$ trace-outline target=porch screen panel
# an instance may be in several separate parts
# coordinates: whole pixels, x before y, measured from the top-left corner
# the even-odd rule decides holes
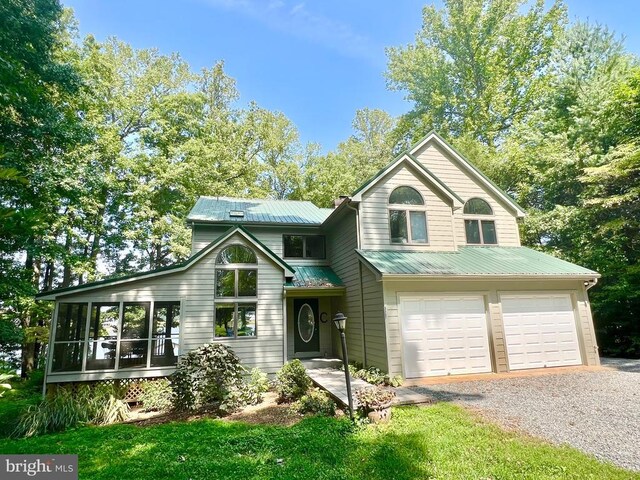
[[[87,353],[86,370],[106,370],[115,368],[116,348],[116,343],[119,325],[119,304],[92,304],[89,333],[89,344]]]
[[[176,365],[179,354],[180,311],[180,302],[155,302],[154,307],[152,333],[151,367],[155,367]]]
[[[149,341],[148,337],[149,323],[149,303],[124,303],[123,308],[122,329],[119,356],[119,369],[147,367],[148,347]]]
[[[80,371],[82,368],[82,357],[83,355],[88,305],[85,303],[61,303],[58,307],[58,312],[55,324],[55,333],[51,369],[52,372],[67,372]]]

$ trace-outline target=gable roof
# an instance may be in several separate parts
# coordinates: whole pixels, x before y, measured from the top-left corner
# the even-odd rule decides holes
[[[501,189],[462,155],[442,137],[434,131],[430,131],[425,137],[409,149],[409,154],[414,155],[428,143],[432,141],[440,146],[471,176],[486,188],[505,201],[508,205],[512,207],[516,214],[520,218],[526,216],[524,209],[520,206],[505,192]]]
[[[450,199],[455,207],[461,207],[465,202],[433,173],[410,154],[406,152],[399,156],[386,166],[381,169],[372,177],[357,189],[352,195],[353,201],[361,201],[363,194],[379,182],[383,177],[401,164],[405,163],[413,167],[419,174],[436,188],[441,194]]]
[[[41,300],[55,300],[57,296],[108,287],[163,275],[176,273],[184,271],[191,267],[215,248],[235,234],[241,235],[275,263],[284,269],[286,277],[292,277],[296,271],[249,232],[241,226],[237,226],[231,228],[222,235],[185,261],[168,266],[118,277],[109,278],[80,285],[41,292],[35,298]]]
[[[362,261],[379,276],[436,277],[483,277],[505,277],[576,278],[593,279],[601,276],[596,272],[541,252],[524,247],[465,246],[456,251],[450,252],[383,250],[356,250]]]
[[[281,225],[320,226],[334,209],[319,208],[310,201],[276,200],[262,199],[253,199],[222,197],[208,197],[204,196],[199,198],[187,217],[187,223],[277,224]],[[242,213],[242,215],[232,216],[232,212]]]

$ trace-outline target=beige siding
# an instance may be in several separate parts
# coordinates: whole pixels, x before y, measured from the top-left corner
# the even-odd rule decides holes
[[[476,293],[484,297],[488,307],[489,337],[494,370],[498,372],[508,372],[508,363],[505,345],[500,298],[500,294],[508,292],[532,292],[569,293],[574,300],[578,334],[583,362],[588,365],[597,365],[599,362],[588,301],[585,301],[586,293],[582,282],[575,280],[550,280],[470,281],[446,280],[409,281],[383,281],[384,299],[386,307],[386,323],[390,374],[402,374],[402,359],[400,322],[398,308],[398,293]]]
[[[374,186],[364,194],[360,207],[360,218],[362,245],[362,249],[391,249],[448,250],[455,250],[455,244],[452,220],[452,208],[437,192],[434,186],[420,180],[420,174],[405,166],[399,166],[388,174]],[[406,245],[391,244],[390,240],[389,225],[389,208],[388,199],[393,190],[400,186],[410,186],[416,189],[424,198],[427,220],[428,244]]]
[[[499,246],[520,246],[518,226],[512,208],[496,195],[492,193],[469,174],[461,167],[446,153],[432,142],[428,142],[416,155],[417,159],[431,171],[452,190],[465,201],[471,198],[478,197],[487,201],[493,209]],[[454,221],[456,242],[460,245],[466,244],[462,208],[454,211]]]
[[[182,300],[183,306],[181,332],[181,353],[191,350],[206,343],[214,341],[214,276],[216,255],[225,246],[232,243],[240,243],[250,245],[242,236],[236,234],[185,271],[156,277],[92,291],[65,296],[59,299],[67,302],[163,301]],[[283,325],[283,290],[284,274],[282,269],[254,248],[258,256],[257,336],[253,338],[235,339],[215,339],[215,341],[228,345],[238,354],[247,368],[256,366],[269,373],[275,372],[283,363],[284,334]]]
[[[327,240],[327,251],[329,262],[335,272],[344,282],[346,289],[345,297],[337,299],[334,308],[341,311],[348,317],[346,331],[349,361],[364,362],[363,349],[361,303],[359,265],[355,251],[357,247],[356,218],[354,211],[347,211],[344,215],[326,228]],[[339,348],[333,351],[340,352]]]
[[[362,277],[362,286],[364,317],[366,360],[367,365],[375,366],[386,372],[388,371],[388,366],[385,323],[384,314],[384,300],[383,295],[382,282],[377,281],[376,278],[366,266],[359,265]]]
[[[324,265],[328,264],[328,259],[291,259],[284,257],[283,246],[283,235],[287,234],[302,235],[314,235],[323,233],[319,227],[289,227],[257,226],[249,225],[243,227],[248,231],[275,254],[284,260],[290,265],[294,267],[297,265]],[[223,226],[195,225],[193,230],[192,243],[192,254],[196,253],[218,238],[230,228],[229,226]]]

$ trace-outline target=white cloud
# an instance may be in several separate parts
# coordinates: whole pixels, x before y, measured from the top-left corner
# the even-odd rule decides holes
[[[352,57],[361,58],[377,64],[381,61],[380,56],[381,49],[374,45],[370,38],[354,32],[349,24],[333,19],[309,9],[304,2],[287,0],[201,0],[214,7],[237,12],[252,18],[265,24],[271,28],[297,37],[302,38]]]

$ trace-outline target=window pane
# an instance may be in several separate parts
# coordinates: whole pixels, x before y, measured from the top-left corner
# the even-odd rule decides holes
[[[156,337],[153,341],[152,348],[151,365],[152,367],[177,365],[177,363],[179,352],[178,336],[169,338],[167,337]]]
[[[491,208],[489,204],[484,200],[477,198],[473,198],[466,202],[464,206],[463,213],[467,214],[486,215],[492,215],[493,213]]]
[[[495,225],[494,221],[481,221],[482,226],[483,242],[485,244],[497,244],[497,238],[495,229]]]
[[[147,340],[128,340],[120,342],[119,363],[119,369],[134,368],[146,367],[149,341]]]
[[[248,247],[241,245],[230,245],[222,250],[218,255],[216,259],[216,263],[223,264],[248,263],[257,264],[257,258],[254,252]]]
[[[250,296],[254,297],[257,296],[257,270],[238,270],[238,296]]]
[[[237,337],[256,336],[256,304],[238,304],[238,314]]]
[[[427,243],[427,233],[426,216],[425,212],[410,212],[411,228],[411,238],[413,242],[422,243]]]
[[[58,309],[58,313],[56,326],[55,341],[65,340],[76,341],[84,340],[84,336],[86,327],[87,304],[78,304],[60,303]]]
[[[148,338],[149,312],[149,304],[129,304],[125,303],[123,306],[123,321],[121,338],[129,339],[142,338]]]
[[[478,220],[465,220],[466,239],[468,244],[481,244],[480,237],[480,233],[479,229]]]
[[[110,304],[106,305],[94,304],[96,305],[92,305],[92,309],[90,325],[89,338],[94,340],[103,339],[117,339],[119,316],[119,305]]]
[[[51,369],[52,372],[59,372],[80,371],[82,367],[82,361],[84,342],[66,342],[64,343],[55,343],[53,349],[53,359]]]
[[[234,304],[217,304],[215,308],[215,337],[234,337]]]
[[[95,342],[90,342],[88,347],[86,367],[87,370],[98,370],[115,369],[116,341],[97,341]]]
[[[407,230],[406,211],[390,210],[390,225],[391,243],[407,243],[408,239]]]
[[[216,272],[216,295],[219,297],[235,297],[235,270],[222,270],[218,269]]]
[[[288,235],[284,235],[283,239],[284,247],[284,256],[292,258],[303,258],[303,236]]]
[[[309,258],[325,259],[325,237],[318,235],[319,236],[314,235],[312,236],[307,236],[305,240],[306,247],[305,257]]]
[[[395,189],[391,194],[389,198],[389,204],[396,204],[419,205],[423,205],[424,203],[422,197],[418,191],[411,187],[406,186],[402,186]]]
[[[178,337],[180,328],[180,302],[156,302],[154,305],[154,311],[152,331],[153,336],[173,336]]]

